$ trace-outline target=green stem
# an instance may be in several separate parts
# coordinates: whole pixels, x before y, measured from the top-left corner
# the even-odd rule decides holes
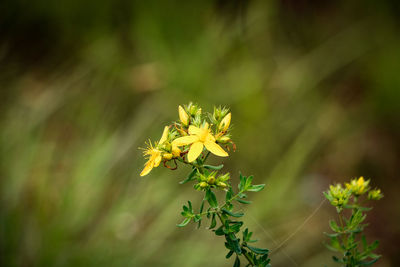
[[[251,266],[255,266],[253,261],[252,260],[248,255],[247,252],[244,252],[243,254],[248,261],[251,265]]]
[[[239,197],[239,195],[243,193],[243,191],[240,191],[240,192],[233,196],[220,207],[218,207],[213,210],[200,213],[198,215],[202,216],[210,214],[216,214],[218,217],[220,221],[223,226],[225,225],[225,220],[221,215],[221,210],[224,208],[231,202]],[[205,162],[210,154],[209,150],[208,152],[202,161],[202,164],[200,165],[192,162],[190,163],[180,158],[177,159],[183,163],[188,164],[189,164],[198,169],[200,173],[203,173],[203,166]],[[252,260],[247,254],[248,253],[244,252],[242,253],[247,260],[249,262],[250,266],[255,266],[253,261]]]
[[[206,155],[202,161],[203,165],[204,164],[210,154],[209,150]]]

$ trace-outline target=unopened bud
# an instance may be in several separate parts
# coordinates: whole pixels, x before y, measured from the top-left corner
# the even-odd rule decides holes
[[[218,138],[217,137],[217,141],[220,143],[224,144],[228,143],[231,139],[227,136],[222,136]]]
[[[368,199],[371,200],[380,200],[383,196],[383,194],[381,194],[381,190],[379,189],[373,189],[375,190],[371,190],[368,194]]]
[[[202,188],[206,188],[208,184],[206,182],[202,182],[198,185]]]
[[[181,152],[181,150],[176,146],[172,146],[172,155],[175,157],[179,157]]]
[[[163,155],[163,159],[167,160],[171,160],[173,156],[171,153],[164,153]]]
[[[179,105],[178,109],[179,113],[179,116],[180,120],[184,126],[187,126],[189,123],[189,116],[186,112],[183,107]]]
[[[218,187],[222,187],[223,188],[227,187],[227,184],[223,182],[218,182],[217,185]]]
[[[231,120],[231,113],[228,113],[221,121],[218,128],[223,132],[226,132],[228,130]]]
[[[216,177],[212,176],[208,178],[207,181],[208,184],[213,185],[214,184],[216,179],[214,178]]]

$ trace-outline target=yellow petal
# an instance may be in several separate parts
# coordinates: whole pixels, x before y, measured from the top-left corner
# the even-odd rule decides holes
[[[228,155],[228,153],[222,149],[219,145],[214,142],[207,140],[204,144],[209,151],[215,155],[223,157],[227,157]]]
[[[145,165],[145,166],[141,173],[140,172],[140,176],[144,176],[148,174],[152,169],[154,165],[154,162],[152,161],[148,161]]]
[[[164,126],[166,127],[164,128],[162,136],[159,142],[160,146],[162,144],[167,140],[169,128],[168,126]]]
[[[211,142],[215,142],[216,140],[214,136],[209,132],[207,135],[206,140],[206,142],[211,141]]]
[[[179,146],[188,145],[193,143],[197,141],[198,139],[198,137],[193,135],[189,135],[191,136],[186,136],[175,139],[172,143],[172,146]]]
[[[182,106],[179,105],[178,109],[179,113],[179,117],[183,125],[186,126],[189,124],[189,117],[188,115]]]
[[[197,159],[200,154],[202,153],[203,149],[203,143],[199,142],[196,142],[191,145],[188,155],[188,162],[191,162]]]
[[[201,129],[195,126],[191,125],[190,125],[188,130],[189,132],[189,134],[194,135],[200,135],[202,131]]]
[[[154,167],[158,167],[162,159],[161,153],[155,157],[154,162]]]

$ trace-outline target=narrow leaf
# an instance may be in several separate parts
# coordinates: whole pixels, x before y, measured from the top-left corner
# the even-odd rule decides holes
[[[193,180],[194,177],[196,173],[197,169],[195,168],[193,168],[192,171],[191,171],[186,179],[178,183],[183,184],[184,184],[192,180]]]
[[[257,254],[263,255],[268,253],[269,251],[270,250],[266,249],[254,247],[247,245],[245,246],[250,249],[252,251]]]
[[[264,190],[265,184],[260,184],[258,185],[252,185],[246,190],[249,191],[254,192],[258,192],[262,190],[263,188]]]
[[[216,220],[215,215],[216,217],[215,212],[212,216],[211,223],[209,227],[209,229],[213,229],[216,225]]]
[[[204,168],[211,170],[218,170],[222,169],[224,165],[222,164],[217,166],[209,165],[203,165]]]
[[[191,218],[186,218],[182,223],[177,225],[179,227],[184,227],[185,226],[190,222]]]
[[[222,211],[227,214],[233,217],[241,217],[245,214],[241,212],[235,213],[223,208]]]
[[[233,266],[234,267],[240,267],[240,261],[238,256],[237,255]]]
[[[244,204],[251,204],[252,202],[253,201],[248,201],[241,199],[236,199],[237,202]]]
[[[206,196],[207,200],[209,203],[211,207],[215,208],[219,205],[218,204],[215,194],[210,190],[209,189],[206,193]]]

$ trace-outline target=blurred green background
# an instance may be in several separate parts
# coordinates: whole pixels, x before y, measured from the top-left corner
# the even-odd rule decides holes
[[[272,266],[332,266],[331,253],[324,246],[324,231],[328,231],[328,220],[335,216],[335,210],[326,203],[280,250],[274,250],[322,203],[322,191],[332,182],[341,182],[362,174],[383,190],[385,196],[369,214],[368,239],[381,239],[379,252],[383,257],[376,266],[399,266],[400,202],[398,169],[400,165],[400,5],[398,1],[316,1],[312,0],[250,1],[241,0],[175,1],[87,0],[44,1],[2,0],[0,6],[0,266],[231,266],[233,262],[225,260],[224,241],[203,228],[196,231],[194,224],[184,229],[175,227],[181,220],[180,207],[188,198],[198,205],[202,196],[189,185],[178,184],[188,171],[184,166],[173,172],[159,167],[143,179],[138,177],[144,162],[140,149],[146,139],[159,140],[164,124],[177,118],[177,105],[194,101],[210,112],[214,105],[226,105],[232,108],[233,138],[239,149],[223,162],[237,183],[239,169],[245,175],[255,174],[255,183],[267,183],[266,190],[251,196],[255,203],[246,210],[245,223],[255,231],[260,246],[271,248]],[[215,163],[222,162],[221,158],[213,158]]]

